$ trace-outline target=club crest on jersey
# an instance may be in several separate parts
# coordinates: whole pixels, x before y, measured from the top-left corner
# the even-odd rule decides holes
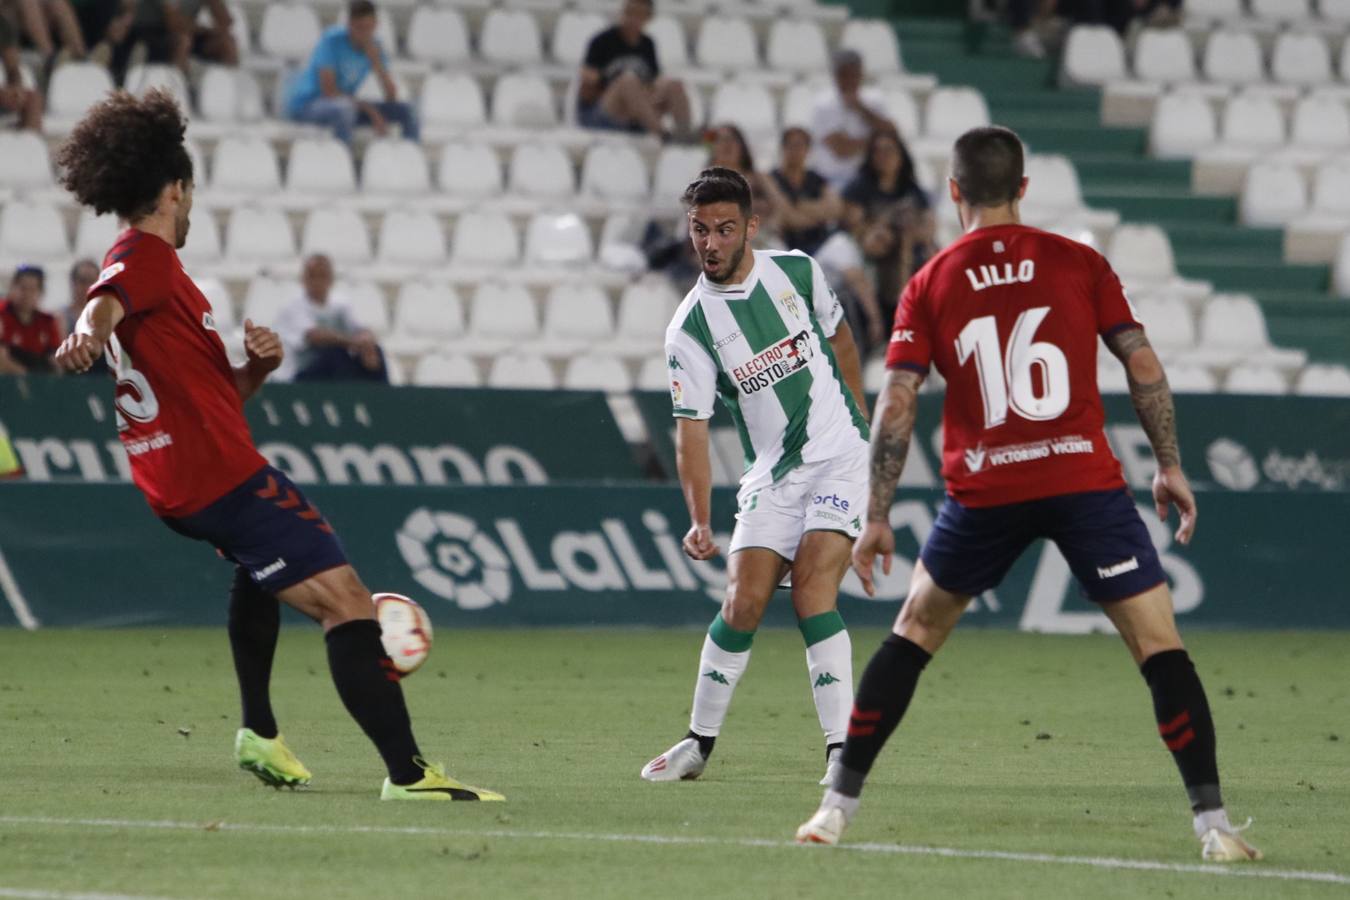
[[[994,286],[1003,286],[1019,283],[1030,283],[1034,278],[1035,271],[1034,260],[1025,259],[1015,266],[1011,263],[988,265],[981,265],[975,268],[966,268],[965,273],[973,289],[978,292]]]
[[[731,370],[732,377],[738,384],[741,392],[748,395],[775,384],[807,366],[813,355],[808,331],[804,330],[794,335],[784,339],[757,354],[753,358]]]
[[[780,295],[779,300],[794,318],[801,318],[801,314],[797,302],[797,298],[794,291],[789,290]]]
[[[96,283],[101,284],[109,280],[126,269],[126,265],[121,262],[114,262],[101,271]]]

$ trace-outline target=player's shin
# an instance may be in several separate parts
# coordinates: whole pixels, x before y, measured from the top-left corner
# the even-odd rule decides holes
[[[719,614],[714,620],[705,639],[701,653],[690,723],[690,734],[699,741],[700,748],[705,758],[711,753],[714,742],[725,719],[729,705],[737,683],[748,665],[754,631],[739,631],[730,627]]]
[[[270,702],[270,677],[280,624],[279,602],[276,597],[260,588],[245,568],[239,565],[236,570],[231,588],[228,616],[228,632],[234,664],[239,684],[242,709],[242,726],[265,738],[277,738],[278,730]]]
[[[1216,741],[1214,724],[1203,686],[1186,651],[1178,649],[1155,653],[1142,663],[1141,671],[1150,688],[1160,735],[1173,756],[1181,775],[1194,813],[1199,814],[1222,809],[1216,754]]]
[[[799,627],[806,645],[806,657],[813,698],[820,724],[825,736],[827,751],[843,744],[853,703],[852,652],[850,636],[838,611],[831,611],[799,620]]]
[[[413,760],[421,755],[412,733],[410,720],[399,681],[399,676],[381,643],[379,625],[374,619],[355,619],[331,628],[325,636],[331,673],[340,697],[349,712],[376,746],[387,767],[390,780],[396,785],[413,784],[423,777],[423,770]]]

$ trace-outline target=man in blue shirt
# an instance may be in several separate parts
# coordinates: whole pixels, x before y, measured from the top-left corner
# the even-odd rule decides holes
[[[347,25],[334,25],[325,31],[304,69],[293,78],[288,91],[286,113],[292,120],[323,125],[331,128],[339,139],[350,145],[356,124],[370,124],[381,137],[387,133],[390,123],[398,123],[403,137],[415,141],[419,140],[419,128],[412,105],[398,100],[396,87],[387,71],[384,51],[375,35],[377,24],[375,5],[369,0],[352,0],[348,7]],[[354,93],[372,70],[380,82],[386,101],[374,103],[358,100]]]

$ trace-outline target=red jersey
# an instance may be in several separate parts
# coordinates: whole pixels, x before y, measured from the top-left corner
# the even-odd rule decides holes
[[[1057,495],[1125,487],[1120,465],[1108,446],[1103,429],[1105,417],[1097,382],[1098,337],[1141,325],[1115,273],[1099,253],[1080,243],[1024,225],[1007,225],[976,229],[947,247],[912,278],[902,294],[887,355],[887,366],[926,373],[932,362],[947,382],[943,416],[944,443],[942,471],[950,494],[963,505],[975,507],[1001,505]]]
[[[17,351],[18,361],[30,364],[38,360],[51,357],[60,345],[62,339],[60,326],[56,317],[36,309],[29,323],[25,324],[19,319],[10,302],[4,300],[0,305],[0,344]]]
[[[119,299],[126,313],[109,344],[109,363],[117,382],[115,401],[119,434],[130,460],[132,477],[157,515],[181,517],[201,510],[246,480],[266,463],[253,444],[225,346],[215,327],[210,304],[183,269],[175,250],[158,236],[128,228],[107,255],[99,279],[88,291],[89,298],[110,292]]]

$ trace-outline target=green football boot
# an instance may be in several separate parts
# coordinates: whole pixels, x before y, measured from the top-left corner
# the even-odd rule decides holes
[[[308,769],[300,762],[286,745],[281,734],[272,739],[263,738],[250,729],[242,727],[237,733],[235,743],[235,754],[240,768],[255,775],[265,783],[279,789],[284,786],[292,788],[307,786],[312,777]]]

